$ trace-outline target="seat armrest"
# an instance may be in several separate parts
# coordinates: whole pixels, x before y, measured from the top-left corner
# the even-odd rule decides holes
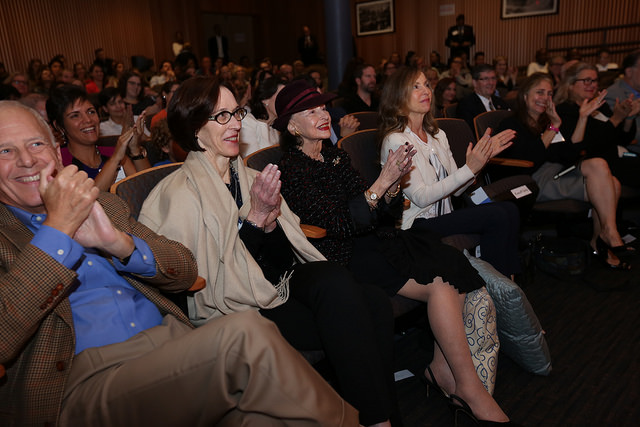
[[[319,239],[322,238],[326,237],[327,233],[325,229],[320,227],[307,224],[300,224],[300,227],[304,233],[307,238]]]
[[[503,158],[497,157],[489,159],[489,163],[492,164],[503,166],[519,167],[526,168],[530,168],[534,166],[534,163],[531,161],[519,159]]]

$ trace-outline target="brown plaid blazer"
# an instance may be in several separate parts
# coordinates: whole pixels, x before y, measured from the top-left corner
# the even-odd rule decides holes
[[[0,203],[0,362],[6,369],[6,375],[0,381],[0,426],[57,425],[65,383],[74,359],[75,338],[70,305],[67,297],[76,284],[76,273],[66,268],[29,243],[33,235],[4,205]],[[189,325],[188,319],[176,306],[161,295],[158,290],[177,291],[188,289],[198,276],[196,262],[190,251],[180,244],[158,235],[129,217],[128,206],[114,194],[101,193],[99,201],[117,228],[145,240],[153,252],[157,265],[157,274],[152,278],[133,279],[126,277],[127,281],[158,306],[162,314],[172,314]]]

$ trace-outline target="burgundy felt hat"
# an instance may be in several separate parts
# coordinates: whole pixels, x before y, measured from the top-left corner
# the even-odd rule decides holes
[[[275,105],[277,116],[276,120],[273,122],[272,127],[282,132],[286,130],[290,117],[295,113],[299,112],[325,104],[338,96],[332,93],[319,93],[317,89],[304,80],[295,80],[287,84],[278,94],[275,101]]]

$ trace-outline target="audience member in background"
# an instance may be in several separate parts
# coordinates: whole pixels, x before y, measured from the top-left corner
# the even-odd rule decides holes
[[[84,84],[85,84],[89,77],[88,77],[85,66],[82,62],[78,62],[74,63],[74,69],[73,67],[75,77],[79,80]]]
[[[151,165],[156,166],[178,162],[183,162],[188,154],[178,146],[174,141],[168,126],[166,117],[155,123],[152,127],[150,140],[146,144],[148,158]]]
[[[552,56],[548,65],[548,73],[551,77],[553,82],[553,87],[555,91],[559,85],[564,77],[565,67],[566,61],[564,57],[559,55]]]
[[[463,68],[463,60],[461,56],[456,56],[451,60],[450,68],[441,74],[440,78],[444,78],[448,77],[453,78],[456,82],[456,98],[461,99],[471,91],[472,83],[472,75]]]
[[[439,80],[433,92],[433,97],[431,101],[431,111],[434,118],[440,118],[444,117],[446,108],[457,104],[456,91],[456,84],[455,80],[449,77],[447,77]]]
[[[155,126],[159,120],[165,119],[167,115],[167,108],[170,102],[173,95],[181,84],[176,81],[171,81],[164,84],[160,92],[162,110],[161,110],[152,117],[151,122],[151,129]]]
[[[516,88],[517,82],[518,71],[516,67],[509,67],[507,57],[505,56],[496,56],[493,61],[493,65],[496,71],[497,83],[496,87],[503,98],[506,94]]]
[[[457,113],[457,117],[465,120],[473,131],[474,125],[473,120],[475,116],[484,112],[500,109],[509,111],[509,107],[503,99],[495,95],[497,82],[497,78],[496,73],[492,66],[487,64],[474,68],[472,74],[474,93],[462,98],[458,104]]]
[[[14,72],[9,75],[4,81],[4,83],[12,86],[16,88],[20,95],[22,97],[26,95],[30,92],[29,88],[29,84],[27,75],[21,72]]]
[[[480,65],[484,65],[486,62],[485,57],[485,53],[482,51],[478,51],[474,54],[473,61],[474,59],[473,67],[476,67]]]
[[[396,71],[398,67],[392,62],[388,61],[383,65],[382,74],[383,75],[382,79],[385,79]]]
[[[262,81],[258,86],[252,97],[250,105],[252,111],[247,114],[243,121],[239,137],[240,153],[243,158],[248,156],[254,152],[264,148],[278,144],[280,136],[279,132],[270,126],[276,118],[275,101],[277,95],[287,82],[287,81],[280,77],[271,77]]]
[[[106,88],[98,94],[99,103],[103,113],[107,115],[108,119],[100,122],[100,136],[106,136],[121,135],[123,131],[129,129],[133,124],[133,115],[131,111],[131,106],[126,106],[120,94],[119,88]]]
[[[40,94],[30,93],[20,98],[19,102],[24,105],[28,106],[38,112],[45,121],[49,122],[46,110],[46,102],[48,98],[47,96]]]
[[[310,28],[306,24],[302,28],[303,33],[301,37],[298,38],[297,44],[297,48],[300,58],[307,67],[311,65],[316,64],[321,62],[319,56],[319,46],[315,36],[312,35]]]
[[[143,131],[144,114],[133,127],[122,134],[115,147],[105,147],[97,145],[99,134],[99,117],[98,112],[88,99],[85,91],[73,85],[65,85],[53,89],[46,105],[48,116],[52,124],[63,136],[66,146],[61,149],[62,161],[64,165],[74,164],[91,178],[95,179],[95,185],[103,191],[108,191],[110,187],[115,181],[150,166],[139,144]]]
[[[322,73],[321,75],[320,71],[314,70],[313,70],[308,73],[308,74],[314,81],[316,87],[320,93],[324,93]]]
[[[570,199],[589,201],[592,205],[593,231],[591,247],[599,252],[601,259],[613,268],[627,269],[629,265],[621,262],[614,253],[605,247],[610,246],[619,253],[624,246],[616,227],[616,212],[620,189],[620,183],[611,173],[607,164],[602,158],[593,157],[580,160],[579,147],[569,139],[569,135],[557,133],[562,126],[562,120],[556,111],[553,96],[552,79],[545,73],[534,73],[524,81],[518,93],[516,111],[514,115],[504,120],[495,131],[510,129],[516,132],[512,146],[506,149],[500,156],[533,161],[534,166],[528,169],[518,168],[496,167],[495,174],[501,176],[526,173],[531,174],[539,188],[538,201]],[[557,174],[571,166],[578,166],[559,178]]]
[[[428,69],[424,70],[426,78],[430,88],[435,88],[439,80],[439,76],[437,70],[436,70],[432,68],[426,68]]]
[[[608,49],[600,49],[597,54],[597,60],[596,67],[599,72],[604,72],[613,70],[617,70],[619,68],[618,64],[610,62],[610,53]]]
[[[346,96],[343,101],[342,106],[347,113],[366,111],[378,111],[378,98],[376,92],[376,75],[374,67],[369,64],[360,64],[355,69],[352,78],[355,84],[355,91]]]
[[[15,326],[2,329],[0,411],[4,425],[133,426],[148,424],[172,427],[187,425],[296,425],[357,426],[357,415],[287,343],[272,323],[251,312],[224,317],[195,330],[181,310],[159,293],[185,291],[196,280],[197,268],[193,255],[182,245],[155,234],[129,217],[127,205],[117,196],[99,192],[91,179],[71,166],[63,169],[57,146],[46,123],[31,110],[17,103],[1,102],[0,107],[0,145],[13,147],[16,155],[2,156],[2,168],[37,180],[29,185],[17,184],[4,173],[0,179],[0,213],[3,237],[0,241],[0,324]],[[167,393],[167,391],[198,389],[199,400],[190,392]]]
[[[439,74],[441,74],[446,70],[448,69],[447,65],[441,61],[441,57],[439,53],[434,50],[430,52],[430,57],[429,64],[430,62],[430,67],[435,69],[437,70]]]
[[[449,28],[445,42],[445,45],[450,48],[450,59],[463,53],[465,53],[467,58],[469,58],[470,47],[475,46],[475,37],[472,26],[465,25],[465,16],[461,14],[456,17],[456,25]]]
[[[38,76],[38,79],[34,88],[33,87],[33,92],[48,95],[50,90],[55,84],[55,78],[48,67],[42,67]]]
[[[583,56],[577,47],[572,47],[574,48],[570,48],[567,50],[566,59],[568,61],[582,61]]]
[[[37,83],[39,76],[40,71],[43,65],[41,60],[37,58],[32,58],[29,62],[27,68],[27,75],[29,79],[29,83],[31,88],[35,87]]]
[[[279,74],[283,77],[286,78],[287,82],[292,80],[294,76],[293,69],[292,65],[285,63],[284,63],[280,66],[279,70]]]
[[[409,66],[415,68],[422,70],[424,70],[426,65],[424,57],[423,57],[419,55],[413,55],[410,61]]]
[[[121,78],[124,74],[126,70],[123,62],[118,61],[114,63],[114,74],[107,76],[107,87],[118,87],[119,82]]]
[[[211,58],[208,56],[204,56],[203,58],[202,56],[200,63],[200,67],[195,74],[209,77],[214,75],[215,74],[213,70],[212,65]]]
[[[223,58],[223,63],[225,64],[229,62],[229,54],[228,39],[224,34],[223,36],[222,30],[219,24],[214,24],[214,35],[208,39],[208,51],[211,58]]]
[[[541,48],[536,51],[535,56],[535,61],[530,63],[527,68],[527,77],[537,72],[548,73],[548,53],[546,48]]]
[[[305,73],[306,68],[303,61],[298,59],[293,62],[294,73],[294,77]]]
[[[388,62],[390,62],[396,66],[396,68],[400,68],[398,67],[402,66],[402,61],[399,53],[397,52],[392,52],[390,56],[389,57]]]
[[[97,48],[94,52],[95,58],[93,63],[100,65],[105,75],[113,75],[112,63],[113,65],[113,59],[107,57],[105,52],[103,48]]]
[[[63,68],[63,63],[61,59],[57,56],[53,58],[49,62],[48,66],[56,81],[60,81],[61,76]]]
[[[161,68],[158,74],[151,77],[149,86],[153,88],[157,86],[165,84],[168,81],[174,81],[176,78],[172,65],[171,61],[166,60],[162,62]]]
[[[122,77],[119,83],[118,87],[125,103],[132,106],[134,117],[140,116],[145,111],[147,116],[152,116],[160,110],[154,98],[144,95],[143,86],[143,82],[140,76],[131,72],[126,72]]]
[[[636,132],[634,119],[640,111],[640,99],[628,98],[616,100],[612,109],[605,101],[606,90],[598,92],[598,75],[595,65],[579,62],[568,70],[554,97],[558,114],[562,121],[561,131],[563,136],[584,150],[587,158],[600,157],[606,160],[613,175],[624,185],[640,187],[640,157],[627,157],[624,153],[628,151],[625,147],[634,139]]]
[[[75,82],[77,80],[74,75],[73,71],[70,69],[63,69],[60,74],[59,83],[66,84],[74,84],[74,80]]]
[[[176,31],[174,38],[174,40],[172,43],[172,50],[174,57],[177,57],[181,52],[183,48],[184,43],[184,39],[183,35],[181,31]]]
[[[623,76],[607,89],[605,99],[611,109],[615,107],[616,102],[621,102],[626,99],[636,100],[640,99],[640,49],[624,57],[621,69]],[[640,115],[637,114],[634,118],[636,128],[635,141],[640,144]],[[637,151],[632,145],[631,147],[633,151]]]
[[[86,92],[89,94],[96,94],[103,90],[105,86],[105,74],[103,68],[99,64],[95,63],[89,67],[89,79],[85,85]]]
[[[154,188],[142,207],[140,221],[159,233],[182,242],[195,254],[200,274],[206,279],[207,286],[197,293],[189,309],[190,319],[199,326],[234,312],[253,310],[276,322],[283,335],[294,347],[307,350],[323,349],[336,374],[341,392],[360,412],[360,423],[367,425],[385,422],[396,405],[393,395],[392,348],[393,323],[389,302],[385,295],[374,288],[366,288],[356,283],[345,269],[328,262],[306,239],[299,226],[299,222],[280,195],[280,173],[275,165],[269,165],[261,172],[246,168],[239,156],[238,135],[246,111],[238,106],[231,92],[214,79],[199,77],[183,82],[169,106],[168,123],[174,138],[189,154],[183,165]]]

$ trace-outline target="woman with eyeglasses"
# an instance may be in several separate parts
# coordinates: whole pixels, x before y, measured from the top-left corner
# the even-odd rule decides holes
[[[601,158],[596,157],[581,159],[578,147],[570,141],[568,137],[558,133],[564,123],[558,114],[553,99],[553,79],[548,73],[534,73],[523,82],[518,92],[515,114],[502,121],[496,130],[511,129],[517,132],[512,146],[502,153],[502,157],[530,160],[534,166],[528,169],[500,167],[491,172],[497,177],[529,173],[540,187],[537,200],[541,202],[566,199],[588,201],[592,204],[593,234],[590,244],[605,266],[620,270],[626,270],[630,268],[629,264],[619,259],[614,252],[626,251],[616,225],[616,214],[618,199],[620,192],[620,183],[612,174],[606,162]],[[611,251],[607,250],[607,246],[620,247]]]
[[[640,187],[640,158],[635,157],[635,153],[629,153],[626,147],[634,138],[636,131],[635,117],[640,111],[640,99],[618,99],[612,111],[605,100],[606,90],[598,91],[598,74],[595,65],[579,62],[568,69],[554,97],[557,112],[562,122],[560,131],[564,138],[577,145],[579,149],[584,151],[586,158],[602,157],[606,160],[614,176],[624,185]]]
[[[126,104],[131,105],[134,117],[137,118],[144,110],[147,116],[152,116],[158,112],[160,108],[157,104],[155,99],[149,96],[145,96],[143,81],[139,75],[132,72],[126,72],[123,75],[118,84],[123,99]]]
[[[199,274],[206,278],[207,286],[189,299],[189,317],[194,324],[201,325],[211,319],[234,312],[255,310],[276,323],[282,334],[298,350],[322,350],[335,371],[342,396],[360,412],[360,423],[367,425],[390,425],[388,420],[396,407],[392,367],[393,321],[389,300],[380,289],[358,285],[343,267],[327,261],[305,237],[297,219],[280,194],[280,172],[277,166],[270,164],[261,172],[246,168],[239,155],[239,136],[246,110],[238,105],[232,91],[211,77],[194,77],[184,82],[174,95],[168,109],[168,125],[177,143],[189,153],[183,165],[157,185],[146,200],[140,214],[140,222],[169,238],[180,241],[192,251],[198,263]]]

